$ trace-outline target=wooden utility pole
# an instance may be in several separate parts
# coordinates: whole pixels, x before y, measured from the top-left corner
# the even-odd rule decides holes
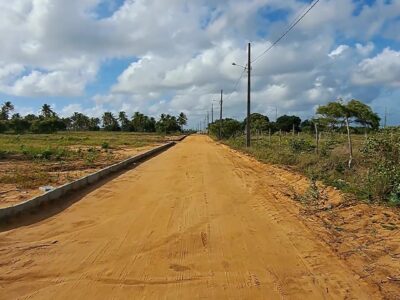
[[[219,135],[219,139],[222,139],[222,122],[223,106],[223,90],[221,90],[220,108],[220,118]]]
[[[271,144],[271,128],[269,128],[269,141]]]
[[[315,134],[316,146],[316,154],[319,154],[319,137],[318,128],[318,124],[314,121]]]
[[[388,127],[387,126],[387,108],[385,105],[385,109],[384,122],[384,128]]]
[[[207,111],[207,134],[209,131],[209,125],[210,127],[209,118],[209,111]]]
[[[247,110],[246,139],[246,146],[249,147],[251,146],[251,119],[251,43],[248,43],[248,62],[247,66],[248,76],[248,82],[247,101]]]
[[[211,116],[211,122],[213,125],[214,121],[214,115],[213,108],[213,104],[212,102]]]

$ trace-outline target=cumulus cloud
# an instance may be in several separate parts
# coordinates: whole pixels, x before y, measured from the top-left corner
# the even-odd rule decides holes
[[[350,47],[347,45],[341,45],[334,50],[328,55],[329,57],[334,58],[335,56],[339,56]]]
[[[0,92],[14,96],[37,97],[55,96],[66,97],[85,96],[88,85],[96,81],[102,64],[108,59],[129,57],[133,61],[115,80],[108,91],[92,97],[93,107],[74,106],[74,99],[64,110],[65,115],[78,108],[95,115],[102,109],[116,111],[123,109],[131,112],[138,110],[156,115],[162,112],[175,113],[181,109],[196,118],[209,110],[211,101],[219,97],[219,90],[223,87],[227,100],[225,106],[227,115],[242,116],[245,106],[244,82],[236,82],[243,70],[232,66],[232,62],[246,64],[246,43],[251,40],[254,57],[269,47],[282,31],[309,4],[299,0],[226,0],[222,1],[202,0],[196,1],[174,0],[127,0],[117,7],[114,1],[96,0],[16,0],[0,2],[0,33],[2,37],[0,52]],[[373,42],[375,37],[382,36],[398,42],[397,18],[400,13],[400,1],[376,1],[370,4],[349,0],[321,0],[305,19],[278,45],[253,65],[253,109],[270,114],[278,106],[280,112],[311,113],[315,105],[340,97],[357,97],[368,102],[376,102],[382,92],[399,86],[399,54],[395,47],[383,49],[381,44]],[[108,15],[101,15],[97,8],[111,2]]]
[[[352,79],[355,84],[362,85],[377,85],[400,86],[400,51],[396,51],[386,48],[380,53],[374,57],[365,59],[359,63],[358,67],[356,71],[353,75]]]

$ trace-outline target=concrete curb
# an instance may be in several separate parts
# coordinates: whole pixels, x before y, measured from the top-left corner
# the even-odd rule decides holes
[[[1,222],[10,217],[16,216],[20,214],[28,212],[35,208],[47,203],[57,201],[63,201],[63,197],[69,193],[83,188],[99,181],[109,175],[126,168],[134,163],[140,162],[173,146],[177,143],[175,142],[171,142],[155,148],[148,151],[107,167],[97,172],[86,176],[70,183],[65,184],[55,189],[44,194],[10,207],[0,208],[0,222]],[[177,140],[179,141],[183,140],[185,136]]]

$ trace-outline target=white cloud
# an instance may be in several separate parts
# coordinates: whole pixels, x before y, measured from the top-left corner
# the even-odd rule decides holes
[[[335,56],[339,56],[345,51],[350,48],[349,47],[348,45],[341,45],[338,47],[330,53],[328,55],[329,57],[334,58]],[[359,45],[358,43],[357,45]]]
[[[359,43],[356,43],[356,48],[360,55],[366,56],[370,55],[375,48],[375,45],[373,43],[369,42],[367,44],[363,45]]]
[[[106,0],[15,0],[0,2],[0,33],[2,40],[0,70],[0,92],[17,96],[37,97],[56,96],[70,97],[84,95],[88,85],[96,80],[102,63],[111,58],[132,58],[133,63],[122,72],[108,92],[93,97],[94,107],[89,113],[97,114],[100,109],[133,111],[138,110],[154,114],[184,110],[195,116],[202,114],[210,107],[210,100],[217,97],[221,87],[230,98],[226,103],[226,114],[240,115],[244,106],[244,84],[240,83],[236,92],[232,90],[242,69],[231,66],[232,61],[245,65],[247,41],[252,41],[253,57],[261,53],[280,35],[282,30],[309,4],[298,0],[226,0],[222,1],[202,0],[197,1],[175,0],[127,0],[121,7],[111,6],[112,16],[99,16],[95,7]],[[383,89],[399,87],[398,52],[392,49],[381,50],[381,46],[369,41],[380,35],[399,41],[396,19],[400,13],[400,0],[376,1],[372,4],[360,6],[358,2],[350,0],[321,0],[305,19],[268,54],[254,64],[253,73],[254,110],[270,112],[272,107],[279,106],[282,113],[311,111],[315,104],[341,96],[356,96],[366,101],[376,101]],[[265,15],[277,13],[288,19],[267,19]],[[80,107],[66,106],[65,113]]]
[[[33,70],[28,72],[20,65],[7,65],[4,69],[0,69],[0,89],[4,92],[15,95],[32,97],[39,96],[56,96],[60,95],[67,96],[77,96],[82,95],[87,84],[95,79],[98,66],[94,63],[90,64],[84,57],[79,59],[65,59],[53,65],[49,65],[48,70]]]
[[[365,59],[360,62],[357,69],[353,75],[352,79],[355,84],[362,85],[377,85],[400,86],[400,51],[396,51],[386,48],[380,53],[374,57]]]

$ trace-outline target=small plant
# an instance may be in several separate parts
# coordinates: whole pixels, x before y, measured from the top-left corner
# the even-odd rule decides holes
[[[291,149],[294,153],[303,153],[310,152],[314,151],[315,148],[316,147],[309,142],[304,139],[297,140],[299,139],[294,139],[289,141],[289,145]]]
[[[400,206],[400,183],[391,194],[389,197],[389,204],[395,206]]]
[[[98,152],[90,151],[85,155],[85,164],[89,166],[93,166],[95,161],[98,157]]]
[[[104,142],[101,144],[101,148],[106,150],[109,149],[109,143],[108,142]],[[126,144],[125,142],[124,144]]]

